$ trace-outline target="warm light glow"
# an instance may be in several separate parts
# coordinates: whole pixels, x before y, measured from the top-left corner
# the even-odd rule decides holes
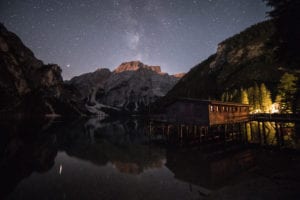
[[[274,103],[269,106],[268,107],[267,112],[265,112],[267,111],[263,112],[264,111],[260,109],[256,109],[250,112],[252,114],[263,113],[277,113],[281,112],[279,110],[279,105],[278,103]]]
[[[261,109],[256,109],[250,112],[251,114],[262,113]]]
[[[271,106],[270,113],[279,113],[279,104],[277,103],[273,103]]]

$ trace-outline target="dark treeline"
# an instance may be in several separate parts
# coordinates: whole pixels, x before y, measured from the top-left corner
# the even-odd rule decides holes
[[[278,57],[288,63],[289,61],[290,67],[299,68],[300,58],[300,53],[299,49],[300,43],[300,29],[299,25],[300,19],[300,0],[264,0],[268,6],[272,7],[272,10],[267,14],[274,20],[276,29],[276,33],[274,35],[275,42],[276,40],[279,47],[277,53]]]

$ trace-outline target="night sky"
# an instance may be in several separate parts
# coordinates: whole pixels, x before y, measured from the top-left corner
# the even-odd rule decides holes
[[[134,60],[139,60],[149,65],[160,65],[163,71],[170,73],[187,72],[190,68],[199,63],[215,52],[218,44],[223,40],[241,31],[251,25],[266,19],[266,13],[269,9],[262,0],[0,0],[0,21],[11,31],[15,32],[30,49],[35,53],[36,57],[47,63],[56,63],[62,67],[64,79],[69,79],[76,75],[93,71],[101,67],[114,69],[122,62]]]

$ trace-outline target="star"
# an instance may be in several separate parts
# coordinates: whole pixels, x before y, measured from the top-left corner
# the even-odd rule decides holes
[[[17,34],[22,40],[34,53],[36,57],[47,63],[56,63],[66,69],[72,68],[72,70],[63,70],[62,74],[64,79],[69,79],[80,74],[94,71],[96,66],[106,66],[112,70],[121,63],[139,58],[146,64],[165,65],[170,67],[163,70],[169,73],[186,72],[192,67],[199,63],[215,52],[217,46],[223,40],[240,32],[249,26],[264,20],[268,9],[263,1],[235,0],[192,0],[188,1],[178,0],[149,0],[145,1],[137,0],[78,0],[74,1],[62,0],[55,0],[51,1],[39,0],[15,1],[7,0],[6,3],[0,3],[0,20],[8,29]]]

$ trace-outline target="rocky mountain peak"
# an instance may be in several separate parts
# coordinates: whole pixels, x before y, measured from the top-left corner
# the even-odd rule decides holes
[[[130,62],[124,62],[112,72],[104,69],[98,69],[94,72],[84,74],[73,78],[68,82],[79,90],[86,102],[86,108],[91,112],[98,114],[102,114],[106,117],[106,114],[113,115],[119,112],[144,112],[147,106],[163,96],[177,83],[182,75],[179,74],[175,75],[171,75],[161,72],[160,66],[148,66],[139,61],[132,61]]]
[[[140,61],[132,61],[128,62],[125,62],[123,63],[113,71],[116,73],[120,73],[126,71],[136,71],[141,69],[145,69],[155,71],[153,72],[161,73],[161,67],[159,66],[150,66],[146,65]]]
[[[181,78],[187,73],[178,73],[176,74],[171,75],[176,78]]]

